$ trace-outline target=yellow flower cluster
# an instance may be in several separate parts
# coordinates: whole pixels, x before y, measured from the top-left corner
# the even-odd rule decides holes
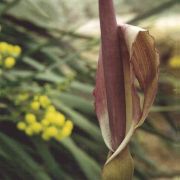
[[[171,58],[169,62],[169,66],[172,68],[180,68],[180,54],[179,56],[175,56]]]
[[[26,113],[25,117],[23,121],[18,122],[17,127],[18,129],[23,131],[28,135],[30,136],[39,134],[45,140],[49,140],[52,138],[54,138],[59,141],[60,140],[66,137],[71,135],[73,127],[73,125],[72,121],[68,120],[66,120],[64,115],[56,110],[55,108],[48,97],[44,95],[40,95],[42,96],[36,96],[34,97],[32,103],[31,101],[30,108],[31,112]]]
[[[16,58],[18,58],[21,53],[21,51],[22,51],[20,46],[16,45],[9,44],[6,42],[0,42],[0,66],[1,66],[7,69],[11,69],[15,64],[16,62]]]

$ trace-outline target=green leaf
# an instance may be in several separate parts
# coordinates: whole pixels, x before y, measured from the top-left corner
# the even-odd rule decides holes
[[[61,179],[72,180],[72,178],[64,172],[57,162],[55,160],[46,143],[41,140],[36,138],[36,140],[34,137],[33,142],[40,157],[41,157],[45,164],[47,168],[47,169],[55,179]]]
[[[37,1],[32,0],[28,0],[29,4],[33,6],[35,9],[36,10],[43,16],[46,18],[50,18],[49,17],[42,7],[37,3]]]
[[[84,98],[84,97],[79,96],[75,95],[72,94],[72,92],[68,93],[59,93],[59,91],[53,91],[53,95],[60,98],[61,101],[66,105],[71,108],[73,108],[85,113],[92,114],[94,115],[95,114],[93,108],[93,102]]]
[[[74,90],[78,90],[79,92],[83,92],[89,95],[91,95],[93,91],[93,86],[89,84],[85,83],[82,83],[77,81],[73,81],[71,86]]]
[[[88,150],[88,152],[92,152],[92,154],[94,154],[98,155],[97,152],[102,152],[100,153],[105,154],[107,153],[107,149],[106,151],[105,146],[103,142],[102,143],[102,144],[98,142],[98,143],[94,141],[89,139],[89,138],[82,136],[78,134],[77,134],[73,135],[73,137],[74,141],[78,143],[79,144],[81,144],[84,149]]]
[[[41,80],[48,81],[54,83],[63,83],[65,79],[66,78],[64,78],[60,76],[55,74],[55,73],[49,71],[45,71],[47,72],[39,73],[36,77],[36,79]]]
[[[36,60],[33,59],[29,57],[25,57],[23,58],[23,62],[24,62],[32,67],[37,70],[42,71],[45,69],[45,66],[41,64]]]
[[[96,161],[93,159],[87,154],[83,151],[75,144],[71,138],[66,138],[61,142],[63,146],[67,148],[68,150],[73,156],[79,165],[86,176],[88,180],[99,180],[100,178],[100,168]]]
[[[1,148],[11,156],[12,160],[15,163],[19,163],[19,164],[26,172],[30,173],[33,178],[34,176],[34,179],[43,180],[51,180],[51,179],[48,175],[42,168],[39,164],[37,164],[29,154],[24,151],[20,144],[6,135],[0,132],[0,138]],[[23,161],[23,165],[22,163]]]

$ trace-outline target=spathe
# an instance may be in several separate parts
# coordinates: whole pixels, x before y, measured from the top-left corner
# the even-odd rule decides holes
[[[104,140],[107,146],[112,153],[112,154],[108,159],[106,163],[110,162],[115,157],[122,152],[122,151],[127,145],[136,128],[142,124],[147,116],[156,94],[158,83],[159,59],[158,54],[155,48],[154,40],[150,34],[145,30],[141,28],[124,24],[117,25],[113,5],[112,0],[99,0],[100,19],[101,27],[101,47],[96,78],[96,87],[94,91],[96,112]],[[141,108],[139,97],[134,83],[137,78],[144,96],[142,108]]]

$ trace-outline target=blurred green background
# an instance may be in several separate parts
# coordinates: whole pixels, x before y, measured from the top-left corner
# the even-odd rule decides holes
[[[92,93],[95,82],[95,75],[98,56],[99,42],[98,0],[53,0],[49,1],[41,0],[0,0],[0,42],[6,42],[10,44],[20,46],[22,50],[21,55],[16,58],[16,64],[11,68],[1,64],[0,69],[0,180],[28,180],[32,179],[39,180],[100,180],[100,173],[108,151],[103,141],[94,110]],[[141,180],[180,179],[179,132],[180,126],[179,122],[180,116],[180,36],[180,4],[178,0],[115,0],[118,17],[118,21],[131,23],[149,29],[155,38],[157,47],[160,53],[161,63],[158,95],[145,124],[135,134],[130,144],[130,148],[135,161],[135,170],[134,179]],[[29,110],[30,99],[38,94],[44,94],[50,99],[58,111],[64,114],[66,118],[72,120],[74,127],[71,135],[61,140],[51,139],[47,141],[43,140],[40,135],[30,136],[17,128],[17,123],[23,120],[25,112]],[[26,94],[31,98],[18,103],[19,95]]]

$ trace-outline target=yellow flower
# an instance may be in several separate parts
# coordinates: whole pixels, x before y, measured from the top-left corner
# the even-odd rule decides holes
[[[34,114],[30,113],[28,113],[27,115],[26,113],[25,119],[27,123],[32,124],[36,122],[36,116]]]
[[[42,125],[40,123],[36,122],[34,123],[30,126],[33,132],[36,133],[40,133],[42,130]]]
[[[73,129],[73,125],[72,121],[68,120],[67,120],[65,124],[65,127],[69,128],[71,131]]]
[[[55,138],[59,141],[63,139],[64,137],[60,131],[56,136]]]
[[[50,140],[51,137],[50,137],[45,133],[42,134],[42,139],[44,139],[46,141]]]
[[[178,56],[179,55],[172,57],[169,62],[169,66],[172,68],[180,68],[180,55]]]
[[[65,128],[64,126],[61,132],[62,137],[66,137],[70,135],[71,135],[72,129],[68,127],[65,126]]]
[[[26,124],[23,122],[18,122],[17,127],[19,130],[25,130],[26,128]]]
[[[56,112],[47,112],[45,116],[45,117],[49,122],[53,123],[56,118]]]
[[[59,131],[55,138],[60,141],[62,139],[66,137],[71,135],[73,127],[73,125],[72,121],[68,120],[67,120],[64,125],[64,127],[60,130],[62,131]]]
[[[39,101],[42,107],[46,108],[47,107],[51,104],[51,103],[48,97],[44,95],[43,95],[39,97]]]
[[[1,42],[0,45],[0,52],[3,53],[7,53],[8,47],[8,43],[4,42]]]
[[[37,101],[33,101],[30,106],[31,106],[32,109],[36,111],[38,111],[40,107],[40,103]]]
[[[0,52],[4,54],[8,54],[14,57],[18,57],[21,53],[21,51],[22,51],[20,46],[16,45],[14,46],[5,42],[1,42],[0,45]]]
[[[27,127],[25,130],[25,133],[30,136],[34,135],[33,134],[33,131],[31,127]]]
[[[63,126],[65,122],[65,116],[62,114],[57,112],[56,115],[56,117],[53,123],[58,126]]]
[[[49,120],[45,119],[42,119],[41,124],[44,126],[48,126],[50,124]]]
[[[12,55],[16,57],[18,57],[21,53],[22,50],[20,46],[16,45],[13,47]]]
[[[15,65],[16,61],[13,57],[8,57],[4,60],[4,64],[5,68],[11,69],[9,68],[11,68]]]
[[[44,132],[47,136],[51,137],[55,137],[58,133],[58,131],[56,127],[55,126],[51,126],[47,128],[46,128]]]
[[[44,132],[42,134],[42,138],[45,140],[50,140],[50,138],[55,137],[57,136],[58,132],[57,128],[53,126],[46,128]]]
[[[47,112],[55,112],[56,110],[54,106],[52,105],[51,105],[47,108]]]

